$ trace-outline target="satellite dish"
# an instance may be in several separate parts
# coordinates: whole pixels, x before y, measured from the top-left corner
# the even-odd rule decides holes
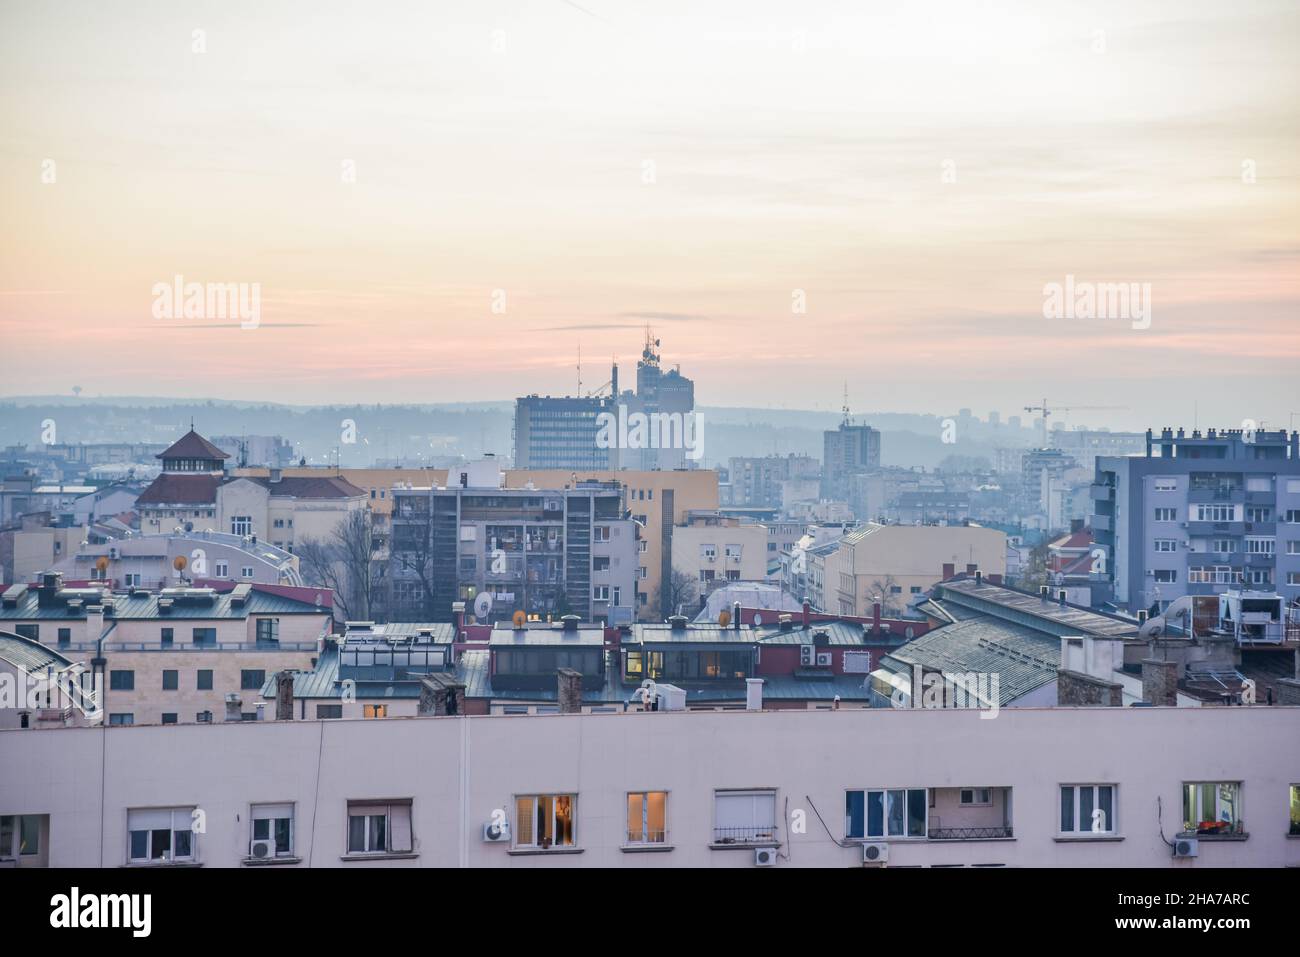
[[[763,623],[763,619],[760,612],[755,612],[753,620],[753,626],[756,628],[760,627]]]
[[[490,613],[492,606],[492,596],[490,592],[482,592],[476,598],[474,602],[474,613],[478,619],[486,619]]]
[[[523,629],[526,623],[526,616],[523,610],[517,610],[512,617],[512,622],[515,629]]]

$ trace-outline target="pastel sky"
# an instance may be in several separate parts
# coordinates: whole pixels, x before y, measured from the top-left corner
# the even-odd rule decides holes
[[[283,401],[447,402],[573,391],[580,346],[587,388],[605,382],[612,355],[630,376],[647,320],[663,341],[664,360],[696,379],[698,403],[838,409],[846,379],[855,410],[1016,412],[1036,400],[1126,407],[1073,420],[1136,427],[1300,423],[1300,5],[1283,2],[729,2],[520,0],[516,2],[0,2],[0,9],[0,394],[159,395]],[[179,274],[187,281],[260,283],[261,323],[154,318],[152,287]],[[1075,281],[1151,283],[1152,322],[1043,318],[1045,284]],[[494,290],[505,291],[505,313],[492,311]]]

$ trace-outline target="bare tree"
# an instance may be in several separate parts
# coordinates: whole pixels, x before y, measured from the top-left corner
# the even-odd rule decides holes
[[[883,613],[887,616],[895,616],[900,614],[906,609],[901,591],[896,593],[895,589],[900,587],[894,576],[886,574],[883,578],[875,580],[870,586],[874,594],[879,597]]]
[[[401,514],[395,513],[389,554],[392,568],[414,578],[419,584],[421,593],[418,608],[412,609],[394,599],[391,609],[393,616],[414,614],[414,618],[400,618],[396,620],[429,621],[433,619],[434,578],[433,567],[433,515],[431,498],[409,498],[403,502]],[[390,583],[396,588],[397,581]]]
[[[695,579],[687,573],[673,568],[667,581],[661,581],[656,590],[653,600],[655,605],[670,614],[678,614],[688,607],[693,609],[698,597],[698,591]]]
[[[358,509],[349,512],[334,528],[324,540],[307,539],[295,549],[305,577],[313,583],[328,587],[334,591],[336,603],[347,620],[370,620],[381,600],[379,590],[382,574],[380,563],[380,544],[376,536],[373,517],[369,509]]]

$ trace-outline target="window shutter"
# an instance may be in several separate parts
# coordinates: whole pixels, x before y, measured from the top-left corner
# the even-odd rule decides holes
[[[407,804],[389,806],[389,834],[390,842],[389,851],[395,853],[409,853],[412,849],[412,836],[411,805]]]

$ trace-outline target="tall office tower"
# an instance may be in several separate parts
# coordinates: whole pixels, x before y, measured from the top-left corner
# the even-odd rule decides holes
[[[868,425],[853,425],[848,417],[846,406],[844,420],[836,430],[827,430],[824,434],[824,449],[821,492],[823,499],[834,501],[848,501],[851,476],[880,468],[881,444],[881,433]]]

